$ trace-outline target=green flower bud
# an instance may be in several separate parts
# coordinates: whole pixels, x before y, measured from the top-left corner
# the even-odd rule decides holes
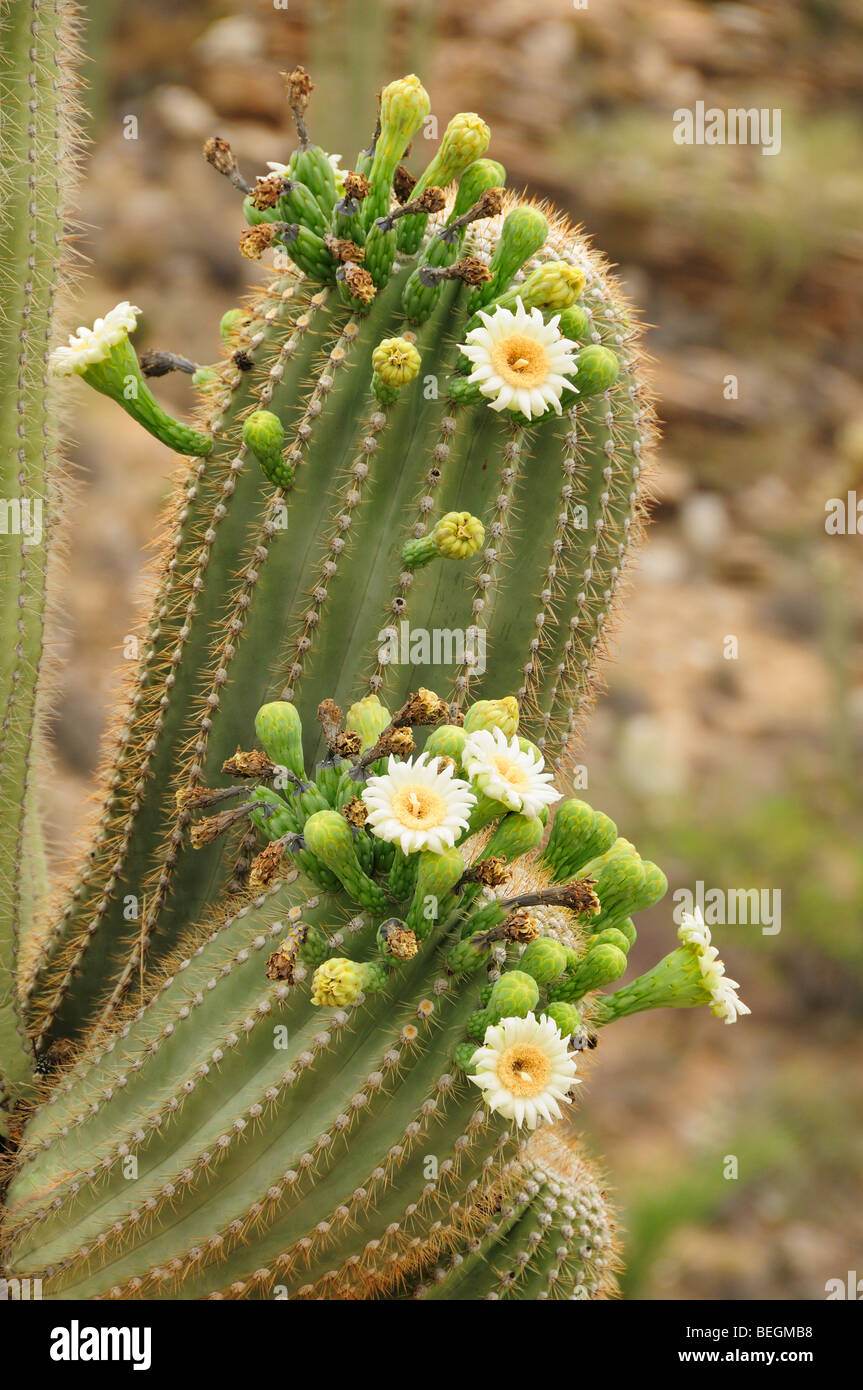
[[[267,410],[258,410],[249,415],[243,423],[242,438],[248,450],[255,455],[266,478],[277,487],[285,489],[293,483],[295,469],[283,458],[284,428],[278,416]]]
[[[229,345],[233,345],[245,325],[247,316],[241,308],[231,308],[221,317],[219,330],[221,338]]]
[[[460,113],[451,120],[444,134],[438,151],[421,176],[412,194],[416,197],[429,187],[444,188],[461,175],[473,161],[486,151],[490,138],[490,129],[476,113]],[[418,249],[428,220],[428,214],[408,214],[399,224],[397,236],[398,249],[405,255],[414,255]]]
[[[578,1010],[573,1004],[560,1001],[556,1001],[547,1005],[543,1011],[556,1025],[564,1038],[570,1037],[581,1026],[581,1018]]]
[[[609,818],[597,812],[582,800],[571,798],[560,803],[554,817],[548,842],[542,856],[545,863],[551,870],[555,881],[566,881],[583,870],[590,860],[610,848],[617,836],[617,828]]]
[[[304,825],[303,836],[308,850],[337,876],[350,897],[365,909],[383,915],[388,912],[389,902],[385,893],[363,870],[357,858],[351,828],[341,814],[334,810],[322,810],[311,816]]]
[[[421,940],[426,938],[448,912],[450,895],[464,872],[464,863],[458,848],[449,848],[440,853],[425,850],[420,852],[414,896],[406,920],[407,924]]]
[[[629,951],[630,943],[626,934],[616,928],[607,928],[591,936],[591,947],[599,945],[613,945],[625,953]]]
[[[519,961],[519,969],[530,976],[540,985],[546,985],[563,974],[566,968],[566,956],[565,949],[556,939],[549,937],[539,937],[528,944]]]
[[[376,744],[380,735],[391,721],[391,713],[380,701],[376,694],[371,694],[351,705],[347,712],[345,723],[345,731],[358,733],[362,741],[360,750],[364,752]]]
[[[591,947],[580,962],[574,974],[560,983],[551,984],[548,992],[550,1001],[577,1002],[586,994],[616,981],[626,970],[627,958],[625,952],[613,945],[608,944]]]
[[[521,299],[524,309],[530,311],[534,306],[550,314],[561,313],[575,303],[584,289],[584,275],[582,271],[564,261],[550,261],[533,271],[520,286],[513,287],[488,306],[490,312],[499,307],[515,310],[517,299]],[[564,332],[562,323],[559,328]]]
[[[456,725],[442,724],[434,728],[427,738],[424,749],[429,755],[429,759],[440,756],[450,757],[460,768],[461,762],[461,757],[467,735],[465,729]]]
[[[481,939],[484,933],[476,932],[472,936],[461,939],[452,947],[447,956],[447,968],[454,975],[464,975],[472,972],[488,962],[491,956],[492,947],[483,943]]]
[[[499,241],[492,256],[489,268],[492,278],[475,289],[469,298],[468,308],[471,315],[499,296],[508,288],[513,277],[523,264],[540,250],[548,236],[548,222],[540,210],[525,204],[512,210],[504,221]]]
[[[459,177],[478,159],[485,154],[492,135],[487,124],[477,113],[463,112],[452,117],[443,135],[439,149],[421,181],[422,187],[433,186],[445,187]]]
[[[481,1043],[489,1026],[498,1022],[500,1017],[493,1008],[489,1006],[471,1015],[467,1020],[466,1029],[468,1035]]]
[[[503,856],[509,864],[538,846],[544,833],[543,823],[540,817],[530,817],[514,811],[503,816],[490,839],[483,853],[483,858]],[[499,814],[503,809],[501,803],[497,803]]]
[[[377,142],[376,152],[390,140],[401,140],[399,158],[430,112],[431,106],[428,94],[417,75],[411,74],[388,84],[382,91],[380,108],[381,134]]]
[[[511,970],[506,973],[493,985],[489,1008],[498,1018],[513,1017],[524,1017],[535,1008],[539,998],[539,992],[536,982],[531,976],[520,970]]]
[[[506,180],[506,172],[503,165],[491,159],[477,159],[465,170],[460,179],[453,211],[449,220],[454,220],[468,212],[488,189],[493,188],[504,187]]]
[[[483,546],[485,538],[484,526],[480,520],[468,512],[450,512],[441,518],[428,536],[406,542],[402,551],[402,560],[407,569],[418,569],[437,557],[462,560],[471,557]]]
[[[612,349],[596,344],[590,344],[582,349],[576,356],[578,370],[575,380],[575,384],[580,397],[583,398],[604,392],[612,387],[619,374],[620,366],[618,357]]]
[[[381,127],[368,176],[371,184],[371,191],[363,203],[363,216],[365,227],[371,229],[377,219],[388,213],[393,177],[409,143],[430,112],[430,99],[420,80],[413,74],[388,84],[381,93],[380,118]],[[395,234],[392,234],[392,246],[395,250]]]
[[[507,738],[511,738],[517,733],[519,724],[519,710],[517,700],[510,695],[497,700],[481,700],[469,707],[464,716],[464,728],[466,735],[481,730],[491,730],[499,727]]]
[[[562,313],[559,325],[559,329],[563,335],[573,341],[583,344],[589,339],[593,331],[592,322],[585,308],[574,304]]]
[[[457,1067],[462,1071],[467,1073],[472,1071],[473,1067],[473,1059],[477,1050],[476,1044],[473,1042],[458,1043],[453,1050],[453,1059]]]
[[[290,770],[302,781],[306,780],[302,748],[302,726],[299,712],[291,702],[279,700],[264,705],[258,710],[255,720],[255,730],[256,736],[273,762]]]

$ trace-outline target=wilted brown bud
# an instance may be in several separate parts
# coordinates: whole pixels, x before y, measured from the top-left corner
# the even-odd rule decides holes
[[[222,834],[238,822],[246,818],[259,803],[250,802],[216,814],[196,823],[191,829],[191,841],[193,848],[198,849],[213,842]]]
[[[601,910],[600,901],[596,893],[594,880],[587,878],[577,878],[562,886],[560,899],[561,905],[567,907],[581,915],[591,914],[596,916]]]
[[[409,695],[408,699],[392,718],[394,727],[413,726],[426,726],[438,724],[447,718],[449,705],[432,691],[420,686],[418,691]]]
[[[376,756],[392,755],[406,758],[415,751],[416,746],[410,728],[392,728],[384,730],[378,742]]]
[[[510,915],[502,925],[506,938],[514,942],[526,944],[535,939],[541,935],[541,927],[525,909],[520,909]]]
[[[303,109],[307,106],[311,93],[314,89],[314,84],[309,75],[302,65],[299,65],[289,73],[281,73],[285,83],[287,94],[291,105]]]
[[[445,205],[446,197],[442,189],[435,186],[428,186],[414,201],[416,211],[423,213],[434,213],[442,210]]]
[[[498,215],[502,210],[506,191],[502,188],[490,188],[483,192],[472,210],[475,219]]]
[[[366,198],[371,190],[371,183],[364,174],[353,171],[348,171],[345,176],[343,186],[344,198],[350,200],[359,202]]]
[[[360,262],[364,259],[365,251],[353,241],[339,238],[330,233],[324,235],[323,241],[326,247],[337,261],[343,262]]]
[[[382,924],[380,934],[385,946],[387,953],[400,960],[408,960],[416,956],[419,946],[415,933],[400,920],[396,918],[392,918]]]
[[[300,950],[308,935],[308,924],[298,922],[290,931],[277,949],[268,959],[266,973],[268,979],[282,981],[292,984],[296,981],[294,975]]]
[[[486,265],[476,257],[467,256],[456,262],[452,269],[457,270],[464,283],[470,286],[477,286],[491,280],[491,273]]]
[[[239,241],[239,249],[244,257],[255,260],[260,259],[264,251],[271,246],[276,236],[278,224],[270,223],[262,223],[257,226],[248,228],[242,232]]]
[[[251,865],[248,880],[248,888],[253,893],[268,886],[277,874],[284,858],[285,846],[279,839],[271,842],[256,856]]]
[[[236,787],[219,788],[215,789],[199,786],[187,786],[177,790],[175,797],[178,810],[202,809],[213,805],[242,793],[245,789]]]
[[[353,297],[364,304],[369,304],[375,298],[377,291],[371,275],[363,268],[353,263],[347,262],[339,274],[339,278],[343,280]]]
[[[408,171],[404,165],[398,165],[393,180],[393,193],[399,205],[405,203],[409,200],[417,182],[416,178]]]
[[[273,208],[277,203],[284,192],[285,180],[281,174],[273,173],[266,176],[260,176],[256,181],[251,193],[251,197],[254,207],[261,211]]]
[[[341,812],[345,819],[352,825],[358,827],[362,827],[365,823],[367,819],[368,811],[364,801],[359,797],[354,797],[341,807]]]
[[[208,163],[224,176],[230,177],[236,173],[238,169],[237,159],[229,143],[220,137],[209,137],[202,150]]]
[[[275,765],[265,752],[257,750],[243,751],[238,748],[234,755],[223,763],[221,769],[224,774],[237,777],[267,779],[271,778],[275,772]]]
[[[510,876],[510,871],[507,867],[505,856],[492,856],[473,865],[464,877],[470,876],[470,880],[481,884],[487,887],[497,887],[504,883]]]
[[[476,286],[491,280],[491,272],[479,258],[468,256],[457,261],[450,266],[437,267],[429,265],[419,266],[418,277],[423,285],[431,287],[448,280],[459,280],[470,286]]]

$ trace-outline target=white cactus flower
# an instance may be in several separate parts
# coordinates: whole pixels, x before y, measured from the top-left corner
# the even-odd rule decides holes
[[[477,799],[467,782],[455,777],[453,763],[441,767],[439,758],[429,760],[426,753],[401,761],[390,755],[387,774],[369,777],[361,795],[368,812],[366,825],[377,836],[398,845],[405,854],[423,850],[439,853],[453,846],[461,831],[467,828],[469,814]]]
[[[551,1122],[562,1117],[560,1102],[571,1103],[570,1090],[577,1083],[575,1060],[555,1023],[543,1014],[538,1020],[531,1011],[525,1018],[509,1017],[486,1029],[483,1046],[474,1053],[469,1066],[475,1071],[468,1078],[481,1088],[484,1100],[490,1109],[532,1130],[542,1121]]]
[[[560,315],[556,315],[546,323],[539,308],[525,311],[521,299],[517,299],[516,311],[500,307],[492,313],[478,311],[483,324],[467,334],[461,350],[475,366],[468,381],[478,385],[483,395],[488,396],[491,409],[520,411],[528,420],[543,415],[550,407],[560,416],[561,410],[560,398],[565,388],[575,389],[570,379],[578,370],[573,354],[577,345],[562,335],[558,327]]]
[[[544,771],[544,759],[538,750],[522,750],[517,736],[507,739],[501,728],[479,730],[467,737],[462,754],[462,767],[477,789],[493,800],[500,801],[508,808],[531,817],[539,816],[542,808],[560,799],[561,795],[552,785],[553,774]]]

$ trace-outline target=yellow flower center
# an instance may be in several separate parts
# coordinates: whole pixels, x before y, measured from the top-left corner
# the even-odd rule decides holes
[[[547,379],[549,368],[549,359],[543,344],[536,339],[524,334],[515,332],[497,341],[490,353],[491,365],[507,385],[524,389],[530,389],[541,385]]]
[[[529,784],[529,779],[527,774],[521,766],[503,755],[493,756],[492,762],[501,777],[510,785],[517,788],[523,788]]]
[[[520,1043],[507,1048],[500,1056],[497,1067],[498,1078],[502,1085],[509,1093],[518,1098],[530,1098],[542,1092],[545,1088],[551,1075],[551,1067],[548,1057],[542,1049],[535,1045]]]
[[[442,796],[427,786],[416,785],[401,788],[392,799],[392,813],[400,824],[409,829],[420,829],[439,824],[446,816],[446,804]]]

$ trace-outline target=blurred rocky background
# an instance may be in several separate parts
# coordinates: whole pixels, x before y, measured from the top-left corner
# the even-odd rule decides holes
[[[706,1014],[640,1015],[603,1038],[577,1121],[596,1152],[605,1156],[627,1229],[625,1294],[638,1298],[824,1298],[826,1281],[863,1267],[863,1072],[858,1045],[863,1012],[863,812],[861,808],[863,535],[826,532],[828,499],[863,493],[863,124],[863,11],[858,0],[760,0],[751,4],[661,0],[408,0],[123,0],[88,0],[86,92],[92,134],[80,200],[78,322],[125,297],[146,308],[137,345],[174,349],[205,363],[217,355],[218,320],[255,270],[237,254],[237,195],[202,162],[201,141],[214,132],[230,139],[249,173],[293,147],[278,70],[302,61],[316,78],[312,134],[349,164],[372,130],[375,90],[405,70],[421,72],[442,126],[456,109],[478,110],[493,124],[492,154],[506,163],[511,186],[529,185],[567,209],[609,254],[648,321],[664,430],[655,518],[586,745],[587,795],[667,870],[672,887],[781,889],[781,932],[768,936],[756,925],[718,926],[714,936],[754,1015],[731,1030]],[[70,396],[77,493],[72,509],[65,626],[55,637],[68,662],[56,719],[55,846],[61,858],[81,824],[104,721],[138,602],[143,565],[174,460],[111,404],[80,389]],[[781,109],[781,149],[675,144],[673,113],[701,100],[708,106]],[[642,926],[632,963],[639,970],[665,951],[673,937],[670,896]],[[188,408],[187,379],[166,378],[156,389],[175,410]]]

